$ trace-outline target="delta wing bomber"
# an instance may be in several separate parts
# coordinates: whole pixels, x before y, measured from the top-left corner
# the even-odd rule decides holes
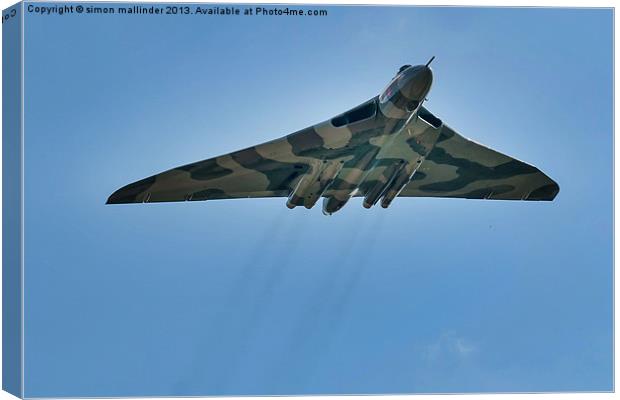
[[[396,197],[437,197],[506,200],[554,200],[560,187],[537,168],[464,138],[423,106],[434,78],[429,65],[434,57],[425,65],[403,66],[381,94],[336,117],[278,139],[224,155],[175,168],[132,183],[114,192],[107,200],[107,204],[213,200],[242,198],[285,197],[288,208],[300,206],[310,209],[323,197],[323,214],[330,215],[339,210],[353,197],[363,197],[362,205],[367,209],[379,203],[386,209]]]

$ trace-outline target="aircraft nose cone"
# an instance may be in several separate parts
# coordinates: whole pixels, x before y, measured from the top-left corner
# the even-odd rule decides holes
[[[413,69],[410,75],[406,78],[408,81],[404,93],[409,99],[421,101],[425,99],[431,87],[433,79],[432,70],[427,66],[422,65]]]

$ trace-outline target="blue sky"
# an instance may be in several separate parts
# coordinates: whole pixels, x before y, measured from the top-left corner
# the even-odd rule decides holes
[[[26,15],[25,82],[25,219],[26,259],[25,382],[27,396],[196,395],[612,390],[612,14],[611,10],[376,7],[329,7],[327,18],[253,17]],[[169,204],[104,206],[106,198],[119,187],[165,169],[225,153],[285,135],[331,117],[378,94],[402,64],[424,63],[434,54],[435,81],[426,106],[463,135],[539,167],[560,184],[561,191],[554,203],[504,202],[439,199],[397,199],[389,209],[363,209],[358,198],[332,217],[324,217],[319,208],[287,210],[284,199],[241,200]]]

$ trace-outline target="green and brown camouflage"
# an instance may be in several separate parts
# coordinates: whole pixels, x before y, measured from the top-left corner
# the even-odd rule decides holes
[[[432,84],[430,62],[425,65],[403,66],[381,94],[336,117],[278,139],[221,156],[178,167],[130,184],[114,192],[108,199],[107,204],[189,201],[243,198],[285,197],[288,208],[303,206],[309,209],[322,197],[324,214],[331,214],[339,210],[353,197],[364,197],[362,205],[368,209],[379,202],[386,209],[396,197],[437,197],[514,200],[553,200],[559,191],[559,186],[537,168],[485,147],[461,136],[423,106]]]

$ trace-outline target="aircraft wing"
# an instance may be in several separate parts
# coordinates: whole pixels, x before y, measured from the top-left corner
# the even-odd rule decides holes
[[[398,196],[405,197],[437,197],[512,200],[553,200],[559,191],[559,185],[535,167],[493,150],[461,136],[448,126],[443,125],[437,142],[411,180]]]
[[[251,198],[288,196],[291,182],[309,169],[309,163],[303,157],[294,154],[296,141],[312,140],[313,136],[311,130],[305,130],[286,137],[242,150],[175,168],[130,184],[121,188],[111,195],[107,204],[127,203],[193,201],[216,199]]]
[[[329,120],[321,123],[281,138],[224,155],[175,168],[149,177],[120,188],[108,198],[107,204],[154,202],[196,201],[200,200],[273,197],[286,197],[301,177],[321,164],[322,152],[329,152],[330,157],[338,159],[350,159],[352,150],[348,145],[353,134],[347,125],[336,129]],[[373,123],[371,119],[357,124],[358,129],[369,129]],[[371,103],[376,99],[372,99],[361,106]]]

